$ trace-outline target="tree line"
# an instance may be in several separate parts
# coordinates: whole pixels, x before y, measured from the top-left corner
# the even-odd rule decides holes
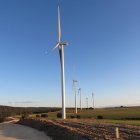
[[[59,111],[62,109],[55,107],[16,107],[4,106],[0,106],[0,122],[3,122],[4,121],[6,117],[8,117],[16,115],[20,115],[35,114],[45,113]]]

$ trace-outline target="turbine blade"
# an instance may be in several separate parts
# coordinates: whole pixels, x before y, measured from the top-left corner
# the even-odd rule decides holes
[[[45,52],[46,55],[47,53],[47,55],[52,52],[57,48],[58,48],[59,44],[58,42],[53,48],[48,51]]]
[[[51,49],[51,52],[55,50],[55,49],[59,47],[59,43],[57,43],[56,46]]]
[[[58,5],[58,42],[60,42],[61,38],[61,32],[60,19],[60,10]]]

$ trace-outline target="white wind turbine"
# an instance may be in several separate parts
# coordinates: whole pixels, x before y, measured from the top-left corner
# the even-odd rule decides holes
[[[58,41],[56,45],[52,50],[52,51],[57,48],[58,48],[60,57],[61,69],[62,83],[62,119],[66,119],[66,115],[65,100],[65,78],[64,63],[64,46],[69,44],[66,42],[61,42],[61,33],[60,18],[60,14],[59,5],[58,7]]]
[[[76,84],[77,80],[73,80],[73,84],[75,97],[75,114],[77,114],[77,97],[76,88]]]
[[[94,93],[92,91],[92,95],[93,103],[93,111],[95,109],[94,104]]]
[[[82,98],[81,91],[81,87],[80,89],[79,87],[78,92],[80,95],[80,108],[82,111]]]
[[[88,97],[86,97],[87,108],[88,110]]]

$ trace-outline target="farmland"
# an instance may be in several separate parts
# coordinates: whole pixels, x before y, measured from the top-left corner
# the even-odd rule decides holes
[[[26,125],[45,132],[52,138],[59,140],[59,139],[64,140],[62,139],[73,140],[78,140],[86,139],[84,140],[96,139],[94,140],[102,139],[111,140],[116,138],[115,128],[119,128],[119,131],[120,139],[125,140],[134,139],[139,140],[140,138],[140,107],[117,107],[113,108],[97,108],[93,110],[94,109],[81,109],[83,110],[78,109],[78,113],[76,115],[74,108],[67,108],[67,119],[62,121],[61,117],[58,117],[58,114],[62,114],[60,112],[60,108],[11,108],[10,109],[11,114],[8,114],[8,116],[12,116],[15,118],[21,118],[19,122],[19,124]],[[6,113],[8,110],[9,112],[9,107],[1,107],[1,110]],[[20,113],[19,110],[20,109]]]
[[[82,110],[78,109],[78,115],[79,115],[81,119],[88,119],[86,118],[90,119],[93,118],[91,119],[95,119],[97,120],[98,116],[102,116],[104,118],[102,119],[98,119],[98,121],[102,122],[113,123],[118,123],[133,124],[140,125],[140,107],[125,107],[123,108],[101,108],[93,110],[91,109],[84,109]],[[67,109],[67,116],[68,120],[72,116],[76,117],[75,112],[75,110],[73,109]],[[57,119],[57,115],[58,111],[54,112],[50,112],[46,114],[48,114],[48,119]],[[33,117],[35,117],[35,115],[30,115]]]
[[[66,136],[68,140],[69,139],[82,139],[87,138],[87,140],[94,139],[104,139],[111,140],[116,138],[115,131],[116,127],[120,128],[119,129],[120,139],[124,140],[131,139],[136,139],[136,140],[140,139],[140,107],[126,107],[124,108],[110,108],[94,109],[96,110],[91,109],[87,109],[79,110],[78,108],[78,119],[77,116],[74,112],[75,112],[74,109],[67,109],[67,119],[65,120],[56,117],[58,112],[59,111],[46,113],[48,117],[37,117],[37,119],[35,114],[33,114],[29,115],[29,121],[27,118],[27,124],[26,122],[26,118],[22,123],[26,125],[26,124],[36,128],[40,130],[40,129],[43,130],[45,126],[45,131],[50,129],[52,131],[50,136],[55,138],[55,136],[51,134],[55,133],[59,134],[56,136],[60,136],[60,139],[65,139]],[[102,116],[102,118],[98,118],[98,116]],[[41,124],[39,122],[37,122],[41,120]],[[43,125],[41,128],[41,125],[42,124]]]

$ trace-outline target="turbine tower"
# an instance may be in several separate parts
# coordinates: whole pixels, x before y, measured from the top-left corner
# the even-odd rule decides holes
[[[82,111],[82,98],[81,91],[81,87],[80,89],[79,87],[78,92],[80,95],[80,108]]]
[[[52,51],[57,48],[58,48],[60,57],[61,69],[61,75],[62,79],[61,77],[62,83],[62,119],[66,119],[66,115],[65,102],[65,77],[64,62],[64,46],[69,44],[66,42],[61,42],[61,33],[60,18],[60,14],[59,5],[58,7],[58,41],[56,45],[52,50]]]
[[[75,112],[77,115],[77,101],[76,88],[76,84],[77,80],[73,80],[73,84],[75,97]]]
[[[93,111],[95,109],[94,104],[94,93],[92,91],[92,95],[93,103]]]
[[[87,108],[88,110],[88,98],[86,97]]]

